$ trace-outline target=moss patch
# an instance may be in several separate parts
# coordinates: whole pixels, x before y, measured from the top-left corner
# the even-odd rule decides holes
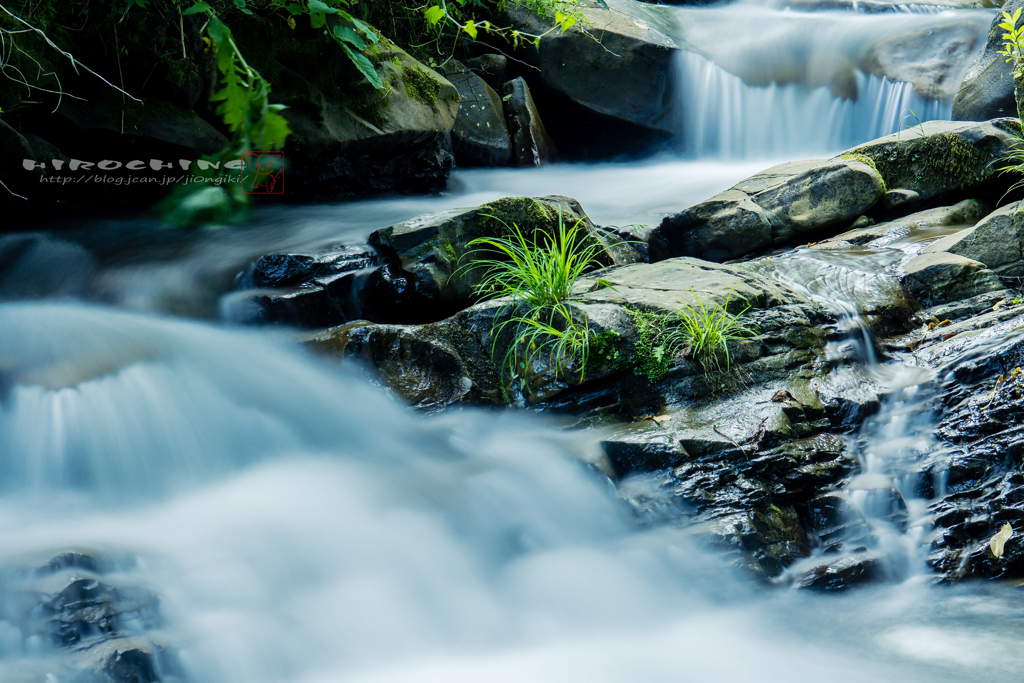
[[[407,65],[402,70],[407,91],[411,98],[420,103],[429,106],[434,113],[438,113],[438,103],[442,84],[425,71]]]
[[[869,157],[880,174],[887,188],[897,188],[914,189],[937,185],[966,187],[986,180],[991,171],[985,162],[987,154],[953,132],[934,135],[889,143],[872,150]],[[847,155],[858,159],[868,154],[852,152]]]
[[[525,235],[531,233],[539,227],[546,228],[558,219],[545,205],[532,198],[524,197],[506,197],[483,205],[478,213],[480,227],[482,236],[498,237],[507,235],[513,225],[518,226]]]
[[[857,161],[865,164],[872,168],[881,181],[883,192],[887,192],[888,190],[885,180],[875,163],[871,158],[866,155],[861,153],[853,152],[842,154],[840,158],[848,160]]]
[[[635,346],[633,365],[634,372],[638,375],[645,377],[653,383],[662,380],[667,373],[672,360],[671,355],[662,338],[665,327],[666,318],[664,315],[627,307],[626,310],[632,319],[637,339]]]

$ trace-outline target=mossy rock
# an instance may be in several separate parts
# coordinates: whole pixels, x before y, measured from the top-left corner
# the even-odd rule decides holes
[[[557,234],[560,219],[567,226],[580,222],[587,244],[600,244],[602,248],[597,258],[605,265],[619,265],[635,261],[638,257],[636,252],[617,237],[596,227],[576,200],[566,197],[505,197],[477,207],[452,209],[418,217],[372,233],[370,243],[409,280],[411,287],[408,296],[417,301],[414,306],[427,320],[443,318],[469,305],[483,276],[483,269],[472,267],[477,258],[494,258],[490,252],[485,253],[469,244],[475,239],[509,236],[516,226],[528,240],[538,231]]]
[[[920,202],[986,184],[997,178],[999,162],[1011,149],[1015,143],[1014,133],[1020,131],[1019,122],[1013,119],[996,119],[981,123],[934,121],[858,146],[846,152],[843,156],[866,157],[871,160],[889,190],[903,189],[918,193]]]

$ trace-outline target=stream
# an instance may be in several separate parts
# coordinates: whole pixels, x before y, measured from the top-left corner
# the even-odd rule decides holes
[[[900,130],[908,109],[922,120],[949,118],[950,104],[849,66],[874,42],[910,29],[932,30],[957,23],[986,31],[993,12],[914,5],[889,13],[814,11],[750,4],[736,30],[743,48],[710,42],[728,18],[723,8],[672,8],[693,51],[679,56],[679,138],[687,154],[628,163],[564,164],[535,169],[458,170],[444,195],[259,209],[249,228],[172,234],[143,218],[123,218],[51,225],[32,278],[0,272],[0,567],[37,567],[57,553],[77,548],[109,558],[108,575],[159,597],[159,609],[141,608],[125,628],[177,651],[161,674],[168,683],[288,683],[476,681],[906,682],[1019,680],[1024,661],[1024,594],[994,584],[938,586],[925,564],[930,520],[918,477],[922,459],[934,451],[936,371],[879,355],[861,315],[891,284],[892,268],[946,233],[926,228],[853,251],[796,249],[757,261],[751,266],[818,301],[840,318],[858,360],[853,379],[875,387],[882,405],[852,436],[861,470],[842,494],[869,522],[858,541],[885,564],[886,583],[837,595],[754,585],[676,523],[641,524],[621,491],[595,468],[601,435],[549,414],[461,408],[430,416],[413,413],[348,366],[331,365],[296,348],[291,331],[233,325],[231,293],[237,274],[263,253],[364,242],[371,231],[426,212],[516,195],[564,194],[577,198],[597,224],[643,229],[777,162],[837,152],[855,143]],[[74,658],[10,620],[27,594],[47,590],[44,574],[0,569],[0,682],[73,683]],[[840,33],[845,66],[790,74]],[[769,65],[760,73],[740,73],[739,63]],[[855,88],[856,98],[836,96],[836,88]]]

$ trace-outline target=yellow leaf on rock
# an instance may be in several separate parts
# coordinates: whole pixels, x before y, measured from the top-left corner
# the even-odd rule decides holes
[[[1013,533],[1012,527],[1009,523],[1005,523],[1001,529],[993,536],[989,543],[989,547],[994,557],[998,559],[1003,553],[1005,543],[1009,540]]]

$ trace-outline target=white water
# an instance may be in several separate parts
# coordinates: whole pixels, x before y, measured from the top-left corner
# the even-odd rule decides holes
[[[682,52],[677,59],[678,86],[680,95],[677,123],[678,136],[685,154],[697,157],[770,158],[786,154],[798,158],[838,151],[901,130],[904,126],[932,120],[949,120],[952,104],[916,96],[911,83],[895,82],[856,70],[854,77],[859,96],[856,100],[837,97],[825,86],[813,88],[795,84],[782,85],[750,86],[697,53]]]
[[[836,152],[929,120],[950,118],[952,97],[971,60],[984,44],[993,12],[987,11],[904,12],[897,15],[828,11],[809,11],[750,2],[700,8],[676,7],[670,11],[678,26],[673,37],[688,50],[677,57],[677,136],[682,151],[692,157],[757,158],[784,156],[796,158]],[[902,69],[896,76],[880,74],[875,53],[888,54],[894,42],[913,52],[906,44],[925,45],[915,34],[938,32],[933,45],[959,51],[947,59],[940,48],[918,57],[903,55],[896,62],[920,58],[918,68]],[[899,77],[920,79],[926,92],[918,93],[912,83],[899,81]],[[936,65],[944,59],[951,61],[943,68]]]
[[[1,462],[10,479],[0,503],[0,560],[8,564],[71,546],[138,556],[137,566],[117,578],[158,591],[166,624],[164,638],[178,644],[191,683],[325,683],[339,681],[725,681],[806,682],[1008,680],[1024,659],[1011,632],[1020,598],[910,586],[871,590],[836,601],[820,596],[764,593],[728,573],[715,554],[697,547],[672,527],[640,530],[606,481],[579,462],[594,453],[596,434],[561,432],[533,417],[466,411],[426,420],[415,416],[351,374],[333,370],[265,336],[76,305],[0,304],[0,339],[0,356],[9,389],[3,403]],[[0,680],[67,683],[60,654],[19,639],[11,624],[1,623]],[[56,458],[65,463],[25,481],[19,478]],[[58,431],[62,440],[43,446],[31,439]],[[155,440],[139,424],[160,430]]]

